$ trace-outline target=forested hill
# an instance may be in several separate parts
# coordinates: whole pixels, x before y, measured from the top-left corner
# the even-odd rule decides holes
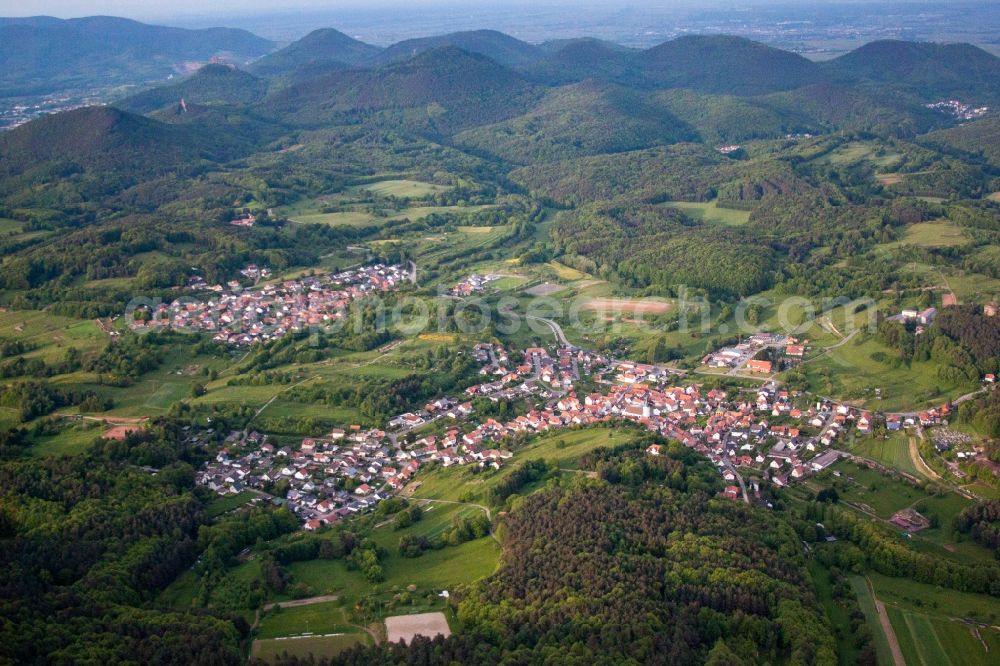
[[[406,61],[375,70],[356,70],[337,72],[292,86],[275,94],[264,103],[264,112],[276,118],[306,123],[324,123],[375,111],[414,111],[400,120],[418,129],[432,129],[438,132],[449,132],[467,126],[505,119],[522,112],[537,94],[523,78],[486,57],[449,46],[433,49]]]
[[[824,64],[823,68],[836,80],[852,84],[867,83],[902,89],[925,101],[932,102],[944,97],[970,97],[994,104],[1000,99],[1000,58],[969,44],[944,44],[887,40],[870,43]]]
[[[335,29],[326,28],[313,31],[301,39],[276,52],[270,54],[252,64],[250,71],[261,76],[273,76],[288,75],[304,68],[314,69],[319,66],[326,66],[330,67],[338,65],[363,66],[370,62],[382,49],[354,39]]]
[[[719,481],[707,460],[675,443],[661,458],[646,457],[640,444],[612,449],[599,449],[580,460],[584,468],[596,471],[600,478],[532,494],[502,522],[503,554],[499,571],[474,586],[457,605],[463,634],[441,641],[417,640],[408,651],[395,646],[354,651],[334,662],[356,665],[371,663],[672,664],[836,664],[834,640],[810,585],[799,540],[791,526],[764,511],[711,498]]]
[[[273,47],[271,42],[243,30],[220,28],[195,30],[149,25],[122,18],[97,16],[65,20],[44,17],[0,18],[0,92],[10,95],[48,92],[67,86],[142,82],[149,79],[164,78],[175,72],[177,67],[188,61],[204,62],[216,55],[227,55],[237,62],[244,62],[269,52]]]
[[[455,47],[470,52],[486,56],[504,65],[514,67],[527,65],[541,58],[544,53],[540,48],[494,30],[477,30],[449,34],[440,36],[405,40],[391,46],[379,53],[375,59],[377,63],[384,64],[406,60],[426,51],[443,47]]]
[[[257,102],[267,94],[268,82],[231,66],[215,64],[211,64],[203,67],[190,77],[172,85],[155,88],[127,98],[116,103],[117,108],[137,113],[148,113],[162,108],[168,105],[179,104],[183,98],[185,103],[211,105],[225,104],[232,105],[248,105]]]
[[[111,107],[87,107],[62,114],[46,117],[0,136],[0,175],[7,176],[19,175],[33,168],[56,165],[73,165],[77,168],[116,171],[139,170],[143,172],[152,172],[206,157],[214,157],[212,146],[199,140],[207,138],[184,131],[177,131],[156,121]]]
[[[714,93],[726,93],[738,95],[754,95],[796,88],[823,80],[823,75],[817,65],[801,56],[738,37],[724,36],[687,36],[668,41],[641,54],[638,61],[641,74],[647,85],[663,88],[687,88]]]

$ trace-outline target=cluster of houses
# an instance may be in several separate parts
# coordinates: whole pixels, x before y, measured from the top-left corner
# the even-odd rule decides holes
[[[206,464],[196,475],[196,482],[222,494],[254,490],[276,503],[285,505],[302,520],[308,530],[372,508],[406,483],[419,468],[419,460],[394,446],[385,432],[352,426],[348,429],[334,429],[325,438],[304,438],[298,448],[278,447],[259,433],[233,433],[213,461]]]
[[[492,275],[482,275],[474,274],[469,276],[451,289],[451,294],[457,296],[468,296],[474,293],[483,291],[490,282],[497,280],[500,276]]]
[[[971,120],[983,117],[988,113],[989,107],[985,106],[979,107],[973,107],[973,106],[954,99],[950,99],[924,105],[926,108],[943,112],[951,115],[958,120]]]
[[[137,327],[157,326],[213,332],[215,341],[240,346],[275,340],[290,332],[296,332],[316,326],[330,326],[349,317],[349,305],[357,299],[394,289],[410,276],[399,267],[376,264],[335,273],[286,281],[251,290],[242,290],[236,280],[229,283],[230,289],[204,301],[175,301],[158,305],[148,322],[138,320],[132,324]],[[266,277],[264,269],[249,265],[243,274],[254,279]]]
[[[310,529],[368,509],[403,488],[422,465],[433,462],[442,466],[469,465],[498,469],[513,455],[511,450],[530,436],[559,429],[625,420],[694,449],[709,459],[729,484],[724,494],[736,499],[744,492],[733,483],[747,473],[751,491],[758,492],[763,481],[782,486],[824,470],[845,455],[833,445],[853,430],[866,436],[875,425],[873,414],[844,405],[823,401],[809,403],[802,393],[785,390],[770,382],[759,389],[728,392],[720,389],[704,390],[696,384],[675,385],[676,376],[657,366],[610,359],[597,353],[568,346],[530,347],[515,355],[496,343],[478,343],[472,350],[473,357],[482,364],[479,374],[487,380],[468,387],[460,401],[445,395],[427,403],[419,410],[401,414],[388,421],[388,432],[351,426],[348,430],[336,429],[323,438],[305,438],[298,449],[276,448],[257,433],[239,437],[198,474],[198,482],[224,494],[249,489],[272,494],[281,483],[282,498]],[[477,418],[471,399],[527,399],[525,413],[503,418]],[[947,405],[914,416],[888,415],[886,429],[937,423],[948,415]],[[444,428],[420,428],[443,418],[449,424]],[[580,377],[588,377],[587,388],[578,390]],[[769,337],[756,344],[784,342]],[[418,427],[425,433],[417,440],[412,432]],[[659,455],[655,445],[647,453]]]

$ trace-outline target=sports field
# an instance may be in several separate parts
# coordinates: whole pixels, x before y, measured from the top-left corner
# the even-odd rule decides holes
[[[265,662],[272,662],[284,654],[300,658],[307,658],[311,655],[317,658],[324,657],[331,657],[358,645],[370,644],[371,640],[367,633],[351,633],[304,637],[290,637],[274,639],[259,639],[254,641],[251,651],[251,660],[259,660]]]
[[[432,612],[409,615],[403,615],[387,617],[385,621],[388,640],[391,644],[402,640],[408,644],[417,635],[433,638],[438,635],[445,637],[450,636],[451,632],[444,613],[440,612]]]

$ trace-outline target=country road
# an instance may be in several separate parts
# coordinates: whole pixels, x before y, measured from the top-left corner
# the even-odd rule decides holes
[[[553,320],[532,315],[525,315],[526,320],[540,321],[547,325],[550,329],[559,343],[565,346],[573,346],[566,337],[560,325]]]

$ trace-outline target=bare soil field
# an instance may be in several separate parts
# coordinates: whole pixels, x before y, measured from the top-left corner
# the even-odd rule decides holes
[[[544,296],[559,292],[566,288],[565,286],[546,282],[524,290],[524,293],[533,296]]]
[[[395,643],[401,639],[408,643],[417,635],[421,635],[431,638],[439,634],[445,637],[450,636],[450,629],[442,611],[418,614],[387,617],[385,621],[389,643]]]
[[[673,307],[671,303],[647,299],[601,298],[588,299],[583,305],[581,309],[604,312],[622,312],[660,314],[667,312]]]

